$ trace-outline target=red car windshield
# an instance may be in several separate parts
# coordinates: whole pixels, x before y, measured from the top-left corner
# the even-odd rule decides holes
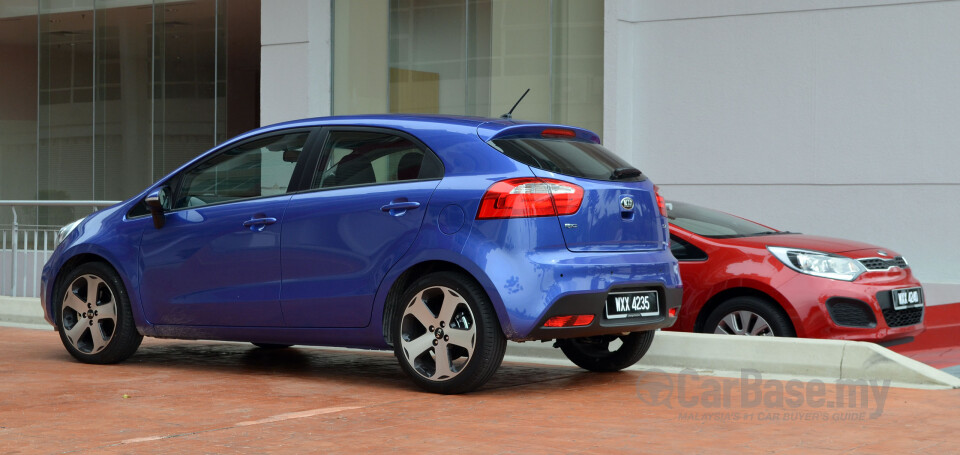
[[[778,231],[742,218],[718,211],[686,203],[673,201],[667,201],[667,211],[669,222],[675,226],[705,237],[722,239],[763,235],[785,234],[790,232],[784,231]]]

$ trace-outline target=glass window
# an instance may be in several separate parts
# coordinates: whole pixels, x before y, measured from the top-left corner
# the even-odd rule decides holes
[[[764,235],[785,234],[790,232],[784,231],[777,231],[754,222],[726,213],[681,202],[669,201],[667,205],[668,219],[671,224],[699,235],[712,238],[731,238]]]
[[[334,0],[333,5],[333,114],[401,112],[406,113],[431,113],[496,117],[508,111],[527,88],[532,89],[513,114],[516,119],[576,125],[601,134],[603,109],[603,0]]]
[[[242,199],[283,194],[287,192],[294,169],[309,133],[301,132],[258,139],[248,142],[208,159],[186,172],[183,177],[183,183],[173,208],[193,207]]]
[[[512,138],[508,139],[496,139],[491,142],[503,153],[511,158],[533,167],[560,174],[597,180],[637,181],[644,178],[631,165],[599,144],[581,141],[533,138]],[[615,176],[616,170],[631,171],[619,176]]]
[[[350,131],[336,131],[331,133],[327,143],[326,161],[312,183],[311,188],[325,188],[356,185],[362,185],[410,180],[439,178],[443,175],[439,160],[431,153],[425,151],[409,139],[394,135],[382,133]]]
[[[0,72],[0,199],[123,200],[226,138],[258,126],[260,35],[260,0],[164,0],[142,1],[118,0],[0,0],[0,53],[4,70]],[[19,222],[61,226],[89,213],[89,207],[45,207],[21,209]],[[8,220],[0,212],[0,223]]]
[[[678,261],[699,261],[706,260],[707,256],[705,252],[693,245],[675,236],[671,235],[670,237],[671,243],[671,252]]]
[[[37,144],[38,106],[37,102],[38,84],[38,0],[13,0],[0,2],[0,54],[3,68],[0,72],[0,199],[13,200],[30,200],[37,198]],[[25,224],[36,224],[36,208],[17,207],[18,221]],[[12,222],[12,214],[9,208],[4,207],[0,212],[0,230]],[[0,286],[5,278],[0,275]]]

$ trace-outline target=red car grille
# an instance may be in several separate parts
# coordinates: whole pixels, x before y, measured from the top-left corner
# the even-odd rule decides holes
[[[869,270],[885,270],[895,266],[901,268],[905,268],[909,267],[907,263],[903,257],[897,255],[897,257],[890,259],[875,258],[859,259],[859,262],[865,266]]]

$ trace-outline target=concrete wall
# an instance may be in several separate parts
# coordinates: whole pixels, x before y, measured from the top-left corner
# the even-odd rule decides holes
[[[813,1],[705,0],[678,2],[670,0],[615,0],[605,3],[604,139],[608,146],[627,158],[659,183],[665,196],[731,212],[782,229],[867,241],[898,251],[910,261],[916,275],[934,291],[928,298],[960,301],[960,263],[953,258],[960,245],[954,226],[960,224],[960,161],[957,157],[960,142],[960,48],[955,25],[960,22],[960,2],[819,0]]]
[[[337,2],[334,9],[334,42],[346,44],[332,55],[333,67],[333,86],[337,90],[332,95],[333,112],[337,114],[350,114],[383,113],[389,111],[389,98],[388,31],[389,27],[388,2],[384,0],[354,0],[347,2]]]
[[[329,115],[331,103],[331,0],[261,0],[261,65],[260,118],[261,126],[294,119]]]

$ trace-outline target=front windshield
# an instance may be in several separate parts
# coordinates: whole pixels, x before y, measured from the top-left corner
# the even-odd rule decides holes
[[[712,238],[730,238],[787,233],[783,231],[777,231],[767,227],[726,213],[681,202],[667,201],[667,212],[670,223],[676,226],[702,236]]]

